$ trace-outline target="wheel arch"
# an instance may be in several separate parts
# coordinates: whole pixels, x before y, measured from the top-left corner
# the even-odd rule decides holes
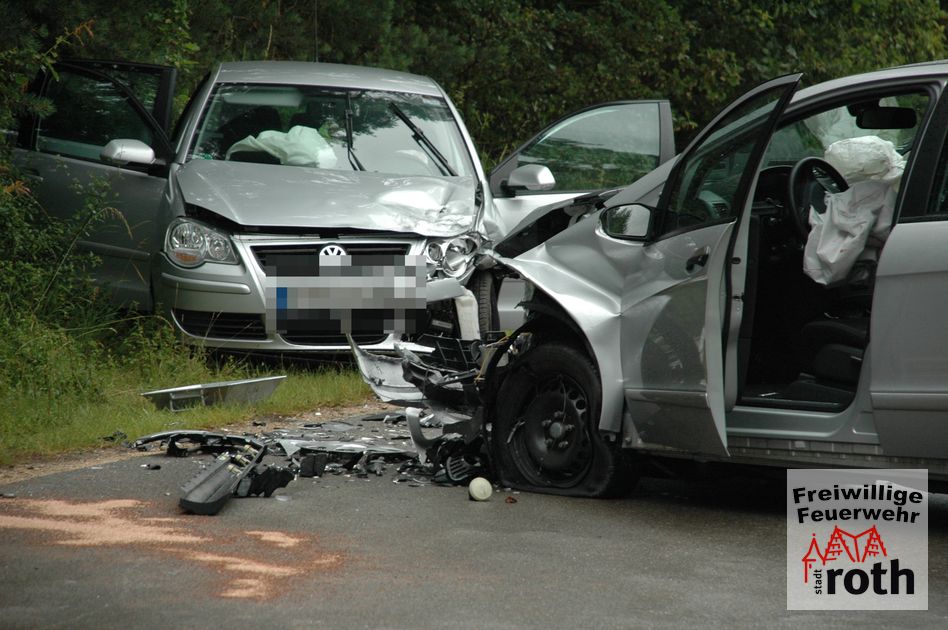
[[[588,357],[595,368],[600,380],[602,403],[599,424],[599,430],[617,436],[622,432],[622,416],[624,401],[622,393],[621,366],[615,344],[611,344],[597,352],[584,328],[554,296],[532,283],[533,287],[532,295],[520,304],[528,314],[527,321],[509,337],[514,338],[525,332],[542,334],[546,332],[554,334],[557,341],[570,343]],[[494,398],[499,390],[499,380],[487,390],[489,408],[496,404]],[[485,377],[488,381],[492,380],[496,371],[496,364],[488,367]],[[618,326],[618,318],[613,318],[610,323]],[[616,328],[615,337],[619,334]]]

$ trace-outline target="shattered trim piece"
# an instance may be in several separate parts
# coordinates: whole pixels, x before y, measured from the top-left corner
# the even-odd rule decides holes
[[[277,489],[285,486],[296,477],[294,471],[261,463],[268,446],[256,438],[200,431],[163,431],[139,438],[132,444],[136,448],[142,449],[145,444],[158,441],[168,444],[166,454],[170,456],[184,456],[195,450],[220,453],[214,462],[181,487],[180,507],[189,512],[202,515],[216,515],[233,495],[241,497],[262,495],[269,497]],[[186,440],[195,443],[195,448],[182,447],[178,442]]]
[[[243,403],[256,402],[269,397],[286,377],[285,375],[191,385],[143,392],[142,396],[152,401],[158,409],[168,409],[172,411],[179,411],[196,406],[205,406],[226,403]]]

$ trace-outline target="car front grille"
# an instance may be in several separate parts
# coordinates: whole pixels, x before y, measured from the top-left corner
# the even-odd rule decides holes
[[[264,273],[269,275],[274,269],[277,275],[299,275],[303,272],[317,274],[319,253],[328,243],[317,243],[315,244],[289,245],[264,245],[250,246],[254,256]],[[336,243],[344,249],[348,255],[352,256],[357,265],[360,258],[375,257],[394,257],[407,255],[410,249],[410,243],[353,243],[341,242]]]
[[[174,308],[173,313],[176,320],[183,330],[192,335],[211,338],[228,339],[258,340],[267,339],[262,315],[231,313],[194,311]]]

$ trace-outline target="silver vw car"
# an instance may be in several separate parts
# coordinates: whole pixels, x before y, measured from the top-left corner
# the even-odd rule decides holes
[[[628,487],[646,462],[702,461],[802,467],[927,468],[933,482],[948,482],[948,142],[948,64],[942,62],[896,68],[844,78],[798,90],[800,74],[775,79],[738,98],[711,122],[677,158],[619,192],[537,211],[492,248],[495,261],[525,279],[527,323],[504,341],[482,349],[472,369],[448,365],[436,355],[405,355],[403,372],[390,371],[374,357],[355,348],[363,372],[385,375],[375,389],[390,401],[464,412],[480,427],[502,484],[569,495],[606,496]]]
[[[346,334],[373,350],[391,350],[395,341],[410,343],[423,333],[478,339],[481,331],[515,327],[518,315],[511,309],[523,291],[518,276],[493,264],[483,253],[535,208],[633,181],[673,155],[670,108],[666,101],[617,102],[589,108],[550,125],[488,175],[484,173],[467,130],[446,93],[430,78],[387,70],[306,62],[240,62],[220,64],[201,82],[175,124],[171,125],[175,72],[167,67],[89,60],[62,62],[55,73],[40,75],[33,89],[53,103],[55,113],[20,122],[16,158],[45,207],[56,216],[82,212],[91,193],[97,192],[100,217],[80,244],[100,257],[95,277],[118,303],[165,312],[187,342],[239,351],[347,351]]]

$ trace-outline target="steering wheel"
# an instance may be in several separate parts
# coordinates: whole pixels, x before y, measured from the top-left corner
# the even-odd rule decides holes
[[[790,219],[802,240],[806,242],[809,232],[809,209],[811,205],[820,215],[826,211],[825,194],[843,192],[849,187],[844,177],[829,163],[819,157],[808,157],[800,160],[793,167],[790,174],[788,195]]]

